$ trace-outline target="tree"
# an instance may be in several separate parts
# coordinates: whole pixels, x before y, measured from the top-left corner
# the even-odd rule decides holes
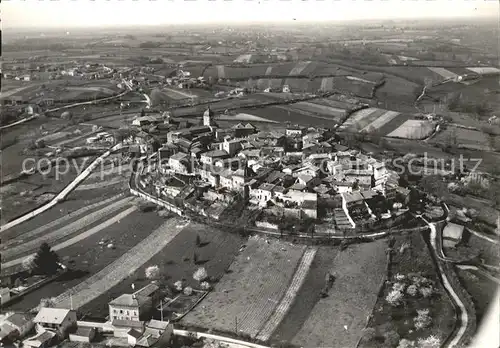
[[[423,309],[421,310],[417,310],[417,315],[414,319],[415,328],[418,330],[426,328],[431,324],[432,320],[429,314],[429,309]]]
[[[386,297],[386,301],[391,305],[395,307],[399,306],[402,302],[403,298],[403,294],[400,290],[396,289],[393,289]]]
[[[56,303],[55,302],[55,298],[51,297],[53,298],[42,298],[40,301],[40,308],[54,308]]]
[[[386,346],[391,347],[396,347],[398,344],[400,339],[400,335],[397,332],[393,330],[390,331],[384,334],[385,341],[384,339],[384,341]]]
[[[34,263],[35,257],[36,256],[32,255],[30,256],[29,256],[23,260],[22,265],[24,270],[31,272],[34,270],[35,266],[35,261]]]
[[[207,279],[208,278],[208,274],[204,267],[200,267],[193,275],[193,279],[197,280],[197,281],[201,282]]]
[[[58,270],[60,266],[59,265],[59,257],[55,252],[51,250],[48,244],[44,242],[41,245],[33,260],[34,264],[33,272],[36,274],[51,275],[55,274]]]
[[[419,339],[418,342],[419,347],[424,348],[437,348],[441,347],[441,340],[437,337],[433,335],[430,336],[424,339]]]
[[[151,280],[154,279],[158,279],[160,275],[160,270],[157,264],[146,268],[145,273],[146,278]]]
[[[398,348],[415,348],[415,342],[407,339],[402,339],[397,347]]]

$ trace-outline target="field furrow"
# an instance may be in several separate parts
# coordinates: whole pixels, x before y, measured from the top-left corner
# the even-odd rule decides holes
[[[151,259],[156,254],[164,248],[186,225],[179,225],[179,219],[169,219],[145,239],[119,258],[99,272],[78,285],[65,292],[56,298],[57,307],[62,308],[69,308],[70,304],[70,296],[72,296],[72,304],[74,309],[77,309],[118,284],[125,278]]]
[[[268,340],[279,325],[289,310],[294,300],[304,281],[318,249],[316,248],[309,248],[304,254],[292,281],[283,298],[271,317],[256,337],[258,339],[264,342]]]

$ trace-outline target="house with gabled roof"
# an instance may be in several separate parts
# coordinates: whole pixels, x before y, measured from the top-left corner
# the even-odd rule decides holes
[[[59,308],[54,308],[42,307],[38,313],[33,321],[37,326],[44,329],[53,331],[64,337],[71,331],[76,328],[77,320],[76,311],[67,309]]]

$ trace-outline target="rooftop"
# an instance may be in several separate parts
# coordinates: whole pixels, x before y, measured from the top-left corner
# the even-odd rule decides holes
[[[264,183],[259,186],[260,191],[261,190],[272,191],[274,188],[276,186],[268,183]]]
[[[351,193],[342,193],[343,198],[345,199],[346,203],[350,203],[363,201],[364,199],[360,192],[355,191]]]
[[[32,320],[32,317],[26,314],[22,313],[15,313],[7,317],[5,321],[14,325],[20,327],[24,325]]]
[[[35,323],[41,323],[54,324],[58,325],[62,323],[66,318],[71,311],[71,310],[67,309],[57,308],[50,308],[44,307],[40,309],[40,310],[34,320]]]
[[[203,154],[203,156],[215,158],[213,157],[219,157],[228,156],[228,153],[224,150],[213,150],[208,152],[207,152]]]
[[[142,303],[146,301],[146,298],[142,296],[138,296],[131,294],[123,294],[121,295],[110,302],[109,301],[109,305],[124,307],[135,307],[133,308],[139,307]]]

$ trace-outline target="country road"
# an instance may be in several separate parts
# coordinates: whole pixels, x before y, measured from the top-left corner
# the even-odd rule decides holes
[[[467,329],[469,321],[469,317],[465,306],[458,295],[448,279],[442,265],[441,265],[439,260],[436,262],[445,288],[454,302],[456,307],[459,308],[460,325],[459,329],[455,332],[453,337],[449,339],[447,343],[446,348],[453,348],[458,346],[462,339]],[[439,250],[437,241],[438,235],[435,223],[431,223],[421,217],[423,221],[427,223],[431,231],[430,236],[430,241],[434,252],[438,259],[444,255],[441,255],[442,251],[443,250]]]

